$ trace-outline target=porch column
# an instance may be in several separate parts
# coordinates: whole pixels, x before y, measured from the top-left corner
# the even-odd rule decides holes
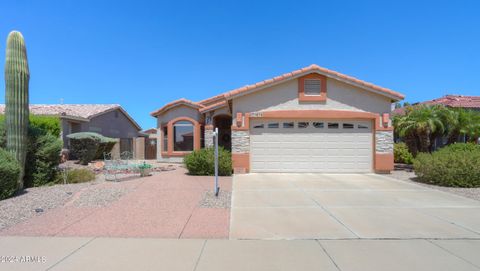
[[[204,140],[205,148],[213,147],[213,128],[214,130],[213,125],[205,125],[204,130]]]

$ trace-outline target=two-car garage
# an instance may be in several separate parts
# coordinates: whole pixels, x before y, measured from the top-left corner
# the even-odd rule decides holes
[[[251,172],[311,172],[336,173],[340,172],[357,173],[372,172],[373,149],[372,121],[366,120],[338,120],[330,119],[326,120],[302,119],[252,119],[250,126],[250,166]]]

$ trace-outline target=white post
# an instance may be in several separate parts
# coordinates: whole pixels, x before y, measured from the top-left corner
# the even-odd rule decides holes
[[[218,180],[218,137],[219,133],[218,132],[218,128],[215,128],[214,137],[214,151],[215,171],[215,186],[214,188],[215,196],[218,196],[219,191]]]

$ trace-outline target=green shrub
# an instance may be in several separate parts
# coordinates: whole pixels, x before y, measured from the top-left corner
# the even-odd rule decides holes
[[[460,187],[480,187],[480,147],[471,143],[458,143],[443,148],[433,153],[422,153],[417,156],[414,162],[414,170],[420,181],[443,186]]]
[[[29,119],[30,121],[30,126],[38,127],[40,129],[46,133],[48,133],[58,138],[60,137],[61,129],[60,120],[58,117],[54,116],[31,115],[30,115]]]
[[[214,175],[214,148],[204,148],[206,149],[196,150],[189,154],[184,157],[184,163],[190,175]],[[219,146],[219,163],[218,172],[220,176],[230,176],[232,173],[232,168],[231,153],[223,148]]]
[[[67,170],[66,175],[60,172],[57,176],[57,183],[64,183],[65,179],[64,179],[66,176],[66,182],[69,183],[82,183],[91,181],[95,179],[95,173],[88,169],[69,169],[71,170]]]
[[[95,159],[104,159],[104,153],[110,153],[114,146],[117,142],[118,141],[113,138],[111,138],[100,135],[100,140],[98,148],[96,152]]]
[[[56,174],[56,169],[59,163],[59,156],[62,146],[62,142],[60,138],[60,121],[58,117],[48,116],[40,116],[30,115],[30,123],[28,133],[27,154],[25,167],[24,184],[25,187],[37,186],[45,184],[53,181]],[[4,116],[0,114],[0,148],[4,148],[6,144],[6,141],[4,125]]]
[[[20,171],[20,166],[13,156],[4,149],[0,149],[0,200],[7,198],[11,196],[15,193],[17,186],[17,181],[19,177]]]
[[[94,159],[97,153],[98,148],[100,144],[101,139],[101,135],[96,133],[88,132],[82,132],[78,133],[74,133],[66,136],[70,139],[70,150],[73,156],[79,159],[79,164],[86,165]]]
[[[30,127],[29,132],[29,140],[27,150],[27,157],[24,180],[26,187],[37,186],[41,186],[50,183],[54,181],[57,173],[57,168],[60,161],[60,153],[63,145],[61,140],[57,137],[49,133],[44,134],[45,131],[37,127]]]
[[[413,156],[409,151],[407,146],[405,143],[401,142],[402,143],[395,143],[394,146],[394,161],[395,163],[412,164],[413,162]]]

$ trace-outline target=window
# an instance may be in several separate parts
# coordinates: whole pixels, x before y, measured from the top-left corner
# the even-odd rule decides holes
[[[358,124],[358,128],[361,129],[368,129],[368,126],[360,124]]]
[[[268,126],[268,128],[279,128],[279,123],[269,123]]]
[[[328,129],[338,129],[339,127],[339,123],[328,123]]]
[[[304,94],[307,95],[320,95],[321,93],[321,80],[317,79],[305,79],[304,82]]]
[[[342,125],[343,129],[352,129],[354,128],[354,124],[348,123],[343,123]]]
[[[253,128],[256,129],[264,128],[264,124],[257,124],[256,126],[255,124]]]
[[[177,121],[173,126],[173,130],[174,136],[173,134],[174,142],[174,151],[193,151],[194,139],[194,132],[193,125],[191,122],[187,121]]]
[[[294,128],[294,122],[284,122],[283,124],[283,128]]]
[[[324,128],[324,123],[322,122],[313,122],[313,126],[316,128]]]
[[[163,127],[163,147],[162,147],[164,152],[167,152],[168,150],[168,129],[167,127]]]
[[[297,126],[301,129],[306,128],[309,126],[309,122],[298,122]]]

